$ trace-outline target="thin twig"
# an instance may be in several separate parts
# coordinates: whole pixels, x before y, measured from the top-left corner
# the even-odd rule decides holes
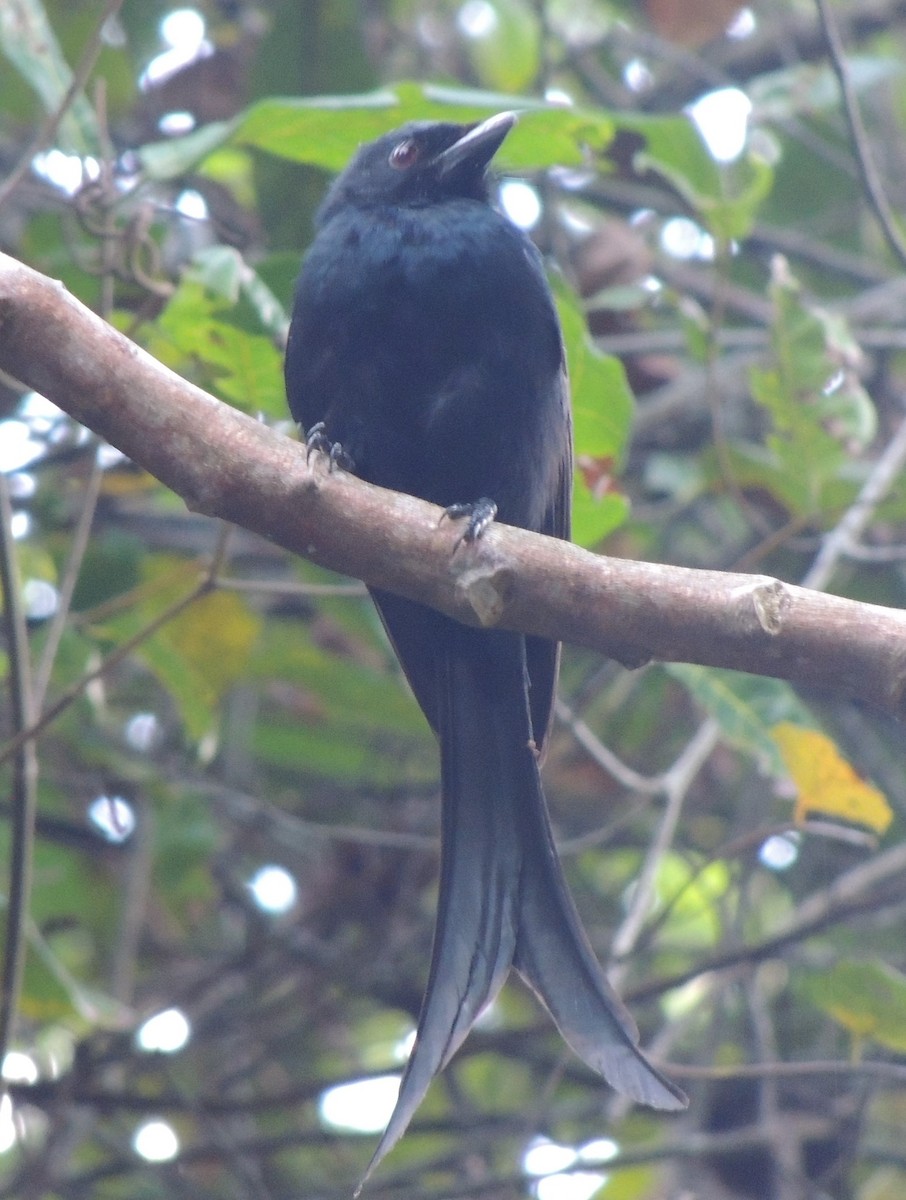
[[[707,973],[732,969],[742,964],[751,965],[779,955],[788,947],[858,912],[870,911],[875,919],[882,908],[881,888],[886,886],[885,903],[906,870],[906,844],[898,844],[891,849],[876,855],[834,879],[831,883],[808,896],[771,934],[754,943],[718,951],[691,967],[668,976],[653,979],[624,990],[624,999],[636,1003],[665,993]],[[898,893],[893,902],[900,906],[903,898]]]
[[[646,777],[624,763],[593,732],[582,718],[578,717],[570,706],[563,699],[557,699],[555,709],[557,718],[569,729],[577,743],[583,747],[595,763],[620,784],[628,790],[647,795],[655,795],[663,790],[663,777]]]
[[[36,805],[37,761],[33,742],[24,741],[14,750],[9,877],[0,997],[0,1071],[13,1034],[24,965],[24,931],[30,893],[32,847]],[[9,653],[9,680],[13,729],[20,734],[29,728],[33,718],[30,663],[26,620],[22,600],[22,588],[12,527],[12,508],[6,476],[0,473],[0,584],[3,596],[6,639]]]
[[[879,505],[899,478],[906,464],[906,419],[904,419],[873,468],[854,502],[834,528],[824,537],[818,554],[802,582],[802,586],[819,590],[825,589],[840,558],[849,554],[853,546],[857,545],[867,525]]]
[[[209,564],[203,576],[187,595],[175,601],[141,630],[119,646],[95,669],[86,673],[63,692],[57,701],[24,728],[20,729],[0,752],[0,766],[19,750],[19,748],[33,740],[97,679],[101,678],[122,661],[135,649],[166,624],[178,616],[193,603],[217,587],[218,574],[226,558],[226,549],[233,529],[226,522],[221,522],[217,543]]]
[[[704,1066],[689,1064],[671,1064],[671,1073],[686,1079],[728,1080],[737,1079],[760,1079],[770,1077],[781,1079],[796,1079],[819,1078],[825,1076],[842,1076],[848,1078],[867,1078],[900,1085],[906,1084],[906,1064],[898,1062],[855,1060],[840,1060],[788,1061],[770,1061],[729,1065]]]
[[[829,0],[816,0],[817,9],[831,64],[840,88],[844,111],[858,168],[865,191],[885,238],[902,265],[906,266],[906,244],[897,226],[895,217],[887,199],[869,144],[869,140],[846,63],[845,50]]]
[[[663,785],[667,800],[665,810],[654,839],[649,847],[642,869],[634,886],[630,905],[627,914],[613,937],[612,952],[615,958],[624,960],[633,948],[650,913],[656,878],[664,856],[672,843],[685,799],[692,783],[719,741],[720,728],[716,720],[709,718],[704,721],[663,778]]]
[[[124,1006],[134,1004],[141,940],[144,931],[152,881],[154,858],[153,818],[149,811],[140,811],[135,830],[130,841],[130,850],[123,872],[123,885],[119,910],[118,928],[109,970],[109,994]]]
[[[440,845],[437,836],[346,824],[323,823],[304,819],[236,789],[200,780],[191,790],[206,796],[238,826],[254,829],[257,836],[270,837],[275,843],[298,852],[311,851],[321,854],[324,841],[393,849],[437,852]]]
[[[21,747],[33,741],[93,683],[107,674],[141,644],[211,590],[214,585],[209,577],[205,575],[189,593],[171,604],[147,625],[109,654],[97,668],[87,672],[66,689],[55,702],[38,717],[17,732],[0,751],[0,766],[18,753]]]
[[[290,580],[246,579],[229,576],[219,576],[217,583],[218,589],[264,595],[272,595],[284,598],[308,598],[319,597],[364,598],[368,594],[365,585],[358,582],[329,584],[308,583]]]
[[[803,1192],[800,1186],[804,1176],[803,1165],[804,1146],[802,1140],[796,1135],[795,1126],[785,1121],[783,1101],[776,1076],[766,1076],[759,1091],[758,1106],[758,1120],[776,1130],[777,1135],[771,1144],[776,1166],[776,1200],[802,1200]],[[763,965],[756,972],[751,986],[742,989],[748,1009],[756,1052],[761,1060],[777,1061],[779,1052],[777,1034],[772,1006],[768,999],[763,980],[759,982],[759,974],[765,974]]]
[[[83,52],[66,92],[56,109],[46,116],[39,129],[23,153],[17,166],[0,187],[0,208],[31,169],[33,159],[51,143],[65,114],[85,84],[96,62],[102,48],[103,31],[107,21],[116,15],[124,0],[108,0],[105,10]]]
[[[57,652],[69,617],[72,598],[79,576],[83,559],[89,543],[91,530],[104,472],[96,460],[86,485],[81,512],[73,535],[71,547],[58,592],[58,602],[56,610],[48,625],[44,648],[36,670],[33,691],[34,712],[41,712]]]

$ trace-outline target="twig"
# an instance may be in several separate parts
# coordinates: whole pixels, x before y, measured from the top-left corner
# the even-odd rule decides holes
[[[66,112],[84,86],[96,62],[102,47],[103,26],[118,12],[124,0],[108,0],[105,10],[83,52],[66,92],[57,108],[46,116],[39,129],[23,153],[17,166],[0,187],[0,208],[2,206],[31,168],[33,160],[53,139]]]
[[[56,610],[48,626],[43,652],[36,670],[33,691],[33,710],[38,713],[42,709],[55,659],[69,617],[72,598],[78,579],[83,559],[89,543],[92,524],[103,477],[103,472],[96,460],[85,488],[82,508],[73,536],[69,554],[58,593],[58,602]]]
[[[563,699],[557,699],[556,704],[556,716],[569,729],[577,743],[583,747],[595,763],[620,784],[628,790],[647,795],[654,795],[662,791],[663,782],[661,777],[646,777],[624,763],[604,744]]]
[[[870,148],[868,136],[845,60],[845,51],[829,0],[815,0],[831,64],[840,88],[844,110],[856,160],[864,188],[886,240],[902,265],[906,266],[906,244],[897,226],[895,217],[889,204]]]
[[[266,803],[260,799],[226,786],[200,781],[191,789],[209,797],[218,808],[240,827],[253,828],[257,836],[269,837],[282,847],[289,847],[298,852],[312,851],[320,854],[322,842],[336,842],[393,849],[437,852],[440,840],[435,836],[346,824],[332,824],[307,820]]]
[[[24,964],[24,934],[30,892],[32,847],[36,807],[37,765],[34,742],[23,739],[14,752],[9,876],[0,1000],[0,1071],[13,1035]],[[9,657],[9,679],[13,728],[18,733],[24,733],[32,723],[33,709],[27,627],[22,601],[22,589],[12,528],[12,509],[6,476],[0,473],[0,581],[4,604],[4,620]]]
[[[671,767],[661,779],[667,802],[664,813],[633,889],[632,899],[625,917],[613,937],[612,950],[614,958],[624,960],[631,951],[649,915],[656,877],[664,857],[672,842],[686,796],[693,781],[716,746],[720,736],[720,726],[712,717],[704,721]]]
[[[856,545],[878,506],[898,479],[906,465],[906,419],[904,419],[873,468],[854,502],[834,528],[823,538],[821,547],[811,567],[802,581],[802,586],[818,589],[826,587],[840,558],[849,554]]]
[[[357,582],[321,584],[287,580],[259,579],[246,579],[229,576],[219,576],[217,582],[218,589],[260,595],[270,595],[282,598],[323,598],[327,597],[358,598],[367,597],[367,591],[363,584]]]
[[[906,1084],[906,1063],[846,1059],[842,1060],[787,1061],[770,1061],[729,1065],[704,1066],[689,1064],[671,1063],[671,1074],[686,1079],[758,1079],[770,1077],[781,1079],[804,1079],[831,1076],[874,1079],[884,1082],[902,1085]]]
[[[796,1135],[795,1126],[785,1121],[783,1104],[777,1078],[766,1075],[759,1090],[758,1113],[759,1122],[775,1129],[777,1135],[772,1142],[772,1151],[776,1164],[776,1200],[802,1200],[804,1194],[802,1189],[804,1148],[803,1141]],[[743,989],[753,1032],[755,1049],[760,1059],[774,1061],[778,1059],[778,1042],[771,1005],[765,993],[765,971],[763,965],[754,975],[751,985]]]
[[[97,668],[87,672],[66,689],[55,702],[34,720],[26,723],[0,751],[0,765],[17,755],[22,747],[35,739],[94,682],[103,677],[133,652],[136,648],[215,586],[207,575],[187,595],[175,601],[141,630],[121,644],[104,659]]]
[[[0,752],[0,765],[9,759],[21,746],[34,739],[95,681],[103,676],[127,657],[132,651],[203,596],[217,587],[217,576],[225,560],[227,544],[232,531],[230,526],[221,521],[217,542],[210,562],[203,576],[188,594],[172,603],[142,629],[115,649],[97,668],[85,674],[64,691],[57,701],[13,737]]]
[[[151,889],[154,858],[153,819],[150,812],[140,810],[130,844],[130,849],[123,871],[123,884],[119,908],[119,922],[109,970],[109,994],[125,1007],[135,1002],[135,983],[138,972],[139,949],[144,928]]]
[[[788,946],[804,940],[812,934],[857,912],[869,909],[876,918],[881,903],[874,891],[892,880],[899,880],[906,868],[906,844],[898,844],[891,849],[875,856],[833,880],[831,884],[812,894],[797,907],[775,932],[756,943],[717,952],[688,969],[626,989],[623,998],[635,1003],[664,993],[708,972],[732,969],[743,963],[753,964],[778,955]],[[902,897],[897,895],[896,904],[902,904]]]

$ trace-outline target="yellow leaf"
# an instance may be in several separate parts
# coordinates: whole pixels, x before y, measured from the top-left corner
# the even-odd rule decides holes
[[[880,835],[886,831],[893,817],[892,810],[881,792],[859,776],[847,760],[843,758],[834,742],[823,733],[784,722],[773,727],[772,734],[798,792],[793,820],[801,824],[812,815],[818,813],[867,827]]]
[[[225,591],[214,591],[200,598],[167,627],[166,634],[187,665],[195,669],[204,680],[211,693],[212,700],[217,698],[243,674],[259,631],[260,621],[237,594]]]

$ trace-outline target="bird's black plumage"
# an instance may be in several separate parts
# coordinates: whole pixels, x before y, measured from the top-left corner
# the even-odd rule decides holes
[[[568,538],[572,470],[571,433],[564,353],[557,316],[538,254],[528,238],[490,205],[485,169],[516,118],[502,113],[476,126],[417,121],[362,147],[327,195],[298,284],[286,357],[286,388],[294,419],[368,481],[448,506],[490,498],[502,522]],[[443,804],[440,895],[431,966],[416,1039],[393,1114],[368,1171],[400,1138],[435,1074],[446,1064],[513,965],[536,992],[575,1051],[622,1093],[658,1108],[679,1109],[686,1099],[641,1053],[634,1021],[610,988],[581,927],[555,852],[539,770],[551,716],[558,662],[557,644],[508,632],[472,630],[410,600],[373,590],[373,597],[411,686],[440,742]]]

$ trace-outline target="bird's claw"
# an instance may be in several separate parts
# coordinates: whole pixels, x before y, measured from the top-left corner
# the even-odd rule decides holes
[[[309,462],[313,453],[324,454],[328,459],[328,468],[330,472],[336,467],[349,472],[354,472],[354,462],[340,442],[332,442],[327,435],[324,421],[315,423],[308,431],[305,438],[306,454],[306,461]]]
[[[463,542],[470,543],[479,539],[495,518],[497,511],[497,504],[486,496],[475,501],[464,503],[459,503],[447,506],[442,514],[441,521],[445,518],[457,520],[464,519],[467,523],[454,548],[455,549]]]

